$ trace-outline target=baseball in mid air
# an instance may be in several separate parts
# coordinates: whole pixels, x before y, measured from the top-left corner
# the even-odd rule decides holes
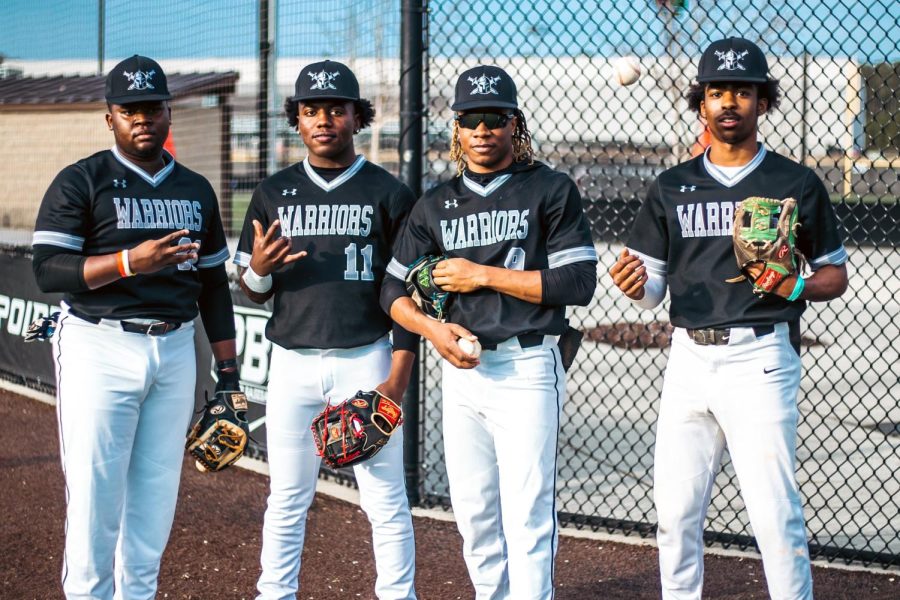
[[[628,86],[636,82],[639,78],[641,74],[641,69],[640,64],[636,57],[632,56],[626,56],[617,58],[612,61],[612,72],[614,80],[619,84],[623,86]]]
[[[465,353],[478,358],[480,355],[482,349],[480,344],[477,339],[473,342],[465,338],[459,338],[457,342],[459,346]]]

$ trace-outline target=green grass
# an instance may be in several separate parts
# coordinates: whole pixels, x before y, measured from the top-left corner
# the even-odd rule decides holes
[[[247,209],[253,192],[246,192],[242,191],[236,192],[232,195],[232,211],[230,228],[225,228],[235,236],[239,235],[242,228]]]

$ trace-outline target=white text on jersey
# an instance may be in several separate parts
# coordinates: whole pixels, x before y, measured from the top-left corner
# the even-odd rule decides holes
[[[489,212],[481,212],[450,220],[441,220],[440,225],[444,247],[447,251],[464,248],[489,245],[507,240],[518,239],[526,239],[528,232],[528,224],[527,217],[530,209],[520,211],[514,210],[493,210]]]
[[[310,205],[290,205],[278,207],[278,216],[281,223],[282,233],[285,237],[323,235],[343,235],[368,236],[372,228],[371,217],[374,211],[371,205],[342,204],[338,205]]]
[[[734,213],[737,202],[707,202],[707,203],[676,204],[676,211],[679,221],[683,238],[701,237],[732,236]]]
[[[113,197],[118,220],[117,229],[186,229],[200,232],[202,228],[201,202],[197,201],[170,199],[124,198]]]

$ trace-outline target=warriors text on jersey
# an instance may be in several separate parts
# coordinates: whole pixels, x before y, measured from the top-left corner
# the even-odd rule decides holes
[[[254,233],[252,220],[258,220],[265,231],[275,219],[280,221],[282,235],[291,238],[291,253],[307,250],[308,256],[273,273],[274,309],[266,330],[267,338],[285,348],[350,348],[372,343],[391,329],[392,321],[380,308],[378,299],[393,240],[402,226],[414,200],[412,192],[388,172],[359,156],[351,166],[331,181],[326,181],[307,160],[287,168],[263,181],[253,193],[234,261],[246,268],[252,255]]]
[[[670,320],[675,327],[695,328],[767,325],[784,321],[797,321],[806,306],[804,301],[791,302],[774,295],[757,298],[748,282],[729,283],[725,281],[740,275],[731,242],[735,206],[746,197],[759,196],[780,199],[792,197],[798,201],[798,221],[797,246],[813,270],[828,264],[842,264],[847,258],[836,218],[825,187],[812,170],[766,149],[761,146],[754,159],[735,173],[727,173],[708,161],[708,153],[664,171],[652,186],[636,218],[628,245],[643,261],[649,273],[666,276],[671,296]]]
[[[88,256],[103,255],[134,247],[147,240],[161,238],[174,231],[186,228],[191,233],[176,243],[198,242],[200,246],[198,260],[170,266],[153,273],[120,279],[96,289],[65,294],[65,300],[76,311],[95,318],[125,319],[138,317],[177,322],[191,321],[198,314],[197,299],[202,287],[196,269],[215,267],[224,263],[229,255],[215,193],[206,179],[165,155],[166,166],[153,176],[123,158],[114,147],[83,159],[61,171],[47,191],[37,219],[33,244],[53,246]]]
[[[412,210],[406,232],[397,244],[388,272],[402,281],[409,265],[421,256],[430,254],[464,258],[478,264],[520,270],[539,270],[559,267],[581,261],[597,261],[597,255],[591,239],[589,224],[584,216],[581,198],[572,179],[536,161],[533,165],[518,164],[480,183],[467,173],[429,191]],[[449,311],[449,321],[463,325],[479,338],[483,344],[496,344],[517,335],[528,333],[559,335],[565,330],[565,307],[551,307],[533,304],[487,288],[470,293],[457,295]]]

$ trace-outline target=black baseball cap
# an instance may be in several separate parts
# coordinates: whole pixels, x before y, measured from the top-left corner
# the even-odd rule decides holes
[[[479,108],[505,108],[518,109],[516,86],[511,77],[501,68],[489,65],[474,67],[461,74],[456,83],[454,101],[450,109],[454,111],[464,111]]]
[[[168,90],[166,75],[158,63],[151,59],[143,56],[135,55],[118,63],[108,74],[106,78],[105,96],[107,103],[121,105],[139,102],[168,100],[172,98]]]
[[[761,83],[766,83],[768,76],[768,67],[765,55],[757,45],[745,39],[736,37],[730,37],[712,43],[702,54],[699,64],[697,82],[702,83],[717,81],[737,81]]]
[[[345,65],[334,61],[326,60],[308,65],[301,70],[295,83],[295,93],[289,100],[298,101],[320,99],[342,99],[354,101],[360,100],[359,84],[353,72]]]

